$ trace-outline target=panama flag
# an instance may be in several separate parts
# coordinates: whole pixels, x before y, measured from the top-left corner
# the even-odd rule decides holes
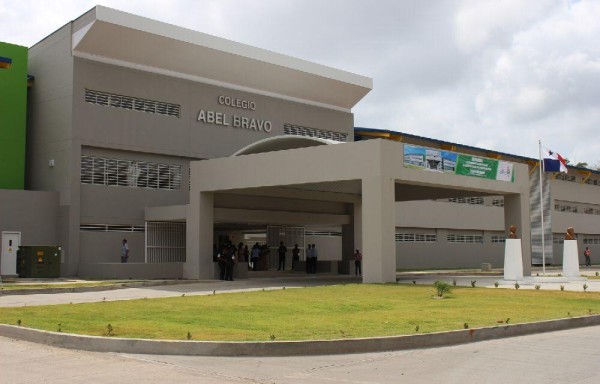
[[[546,149],[546,156],[543,160],[544,164],[544,171],[549,172],[562,172],[566,173],[568,172],[566,164],[566,160],[559,154],[548,149]]]

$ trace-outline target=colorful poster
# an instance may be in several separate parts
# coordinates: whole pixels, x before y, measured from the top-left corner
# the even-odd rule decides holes
[[[508,162],[482,157],[423,147],[404,144],[404,166],[410,168],[475,177],[484,178],[494,180],[513,182],[514,180],[513,164]]]

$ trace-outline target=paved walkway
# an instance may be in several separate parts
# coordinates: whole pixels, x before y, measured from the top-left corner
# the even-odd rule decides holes
[[[7,295],[0,296],[0,307],[47,305],[149,298],[174,297],[183,295],[204,295],[222,292],[234,292],[267,289],[276,289],[348,283],[360,283],[362,278],[352,276],[306,275],[300,274],[280,277],[243,279],[230,282],[215,280],[208,280],[191,283],[132,288],[128,288],[88,292],[72,292],[45,294]],[[514,282],[503,282],[502,276],[486,274],[466,275],[461,271],[426,271],[398,273],[398,283],[432,285],[437,279],[451,283],[455,280],[457,286],[471,286],[471,281],[476,281],[476,287],[494,288],[497,281],[500,288],[514,289]],[[583,291],[583,283],[588,286],[587,291],[600,292],[600,279],[590,279],[586,281],[579,281],[567,283],[543,282],[520,283],[520,289],[535,289],[535,285],[539,284],[541,290],[560,290],[561,284],[565,290],[576,291]],[[582,274],[594,277],[599,268],[581,270]],[[556,276],[561,270],[548,271],[549,276]]]
[[[175,297],[184,295],[205,295],[222,292],[235,292],[268,289],[297,288],[309,286],[329,285],[347,283],[360,283],[360,278],[352,276],[301,275],[297,276],[253,279],[243,279],[232,281],[208,280],[191,283],[133,288],[126,288],[113,290],[88,292],[15,295],[8,295],[0,296],[0,307],[32,306],[92,302],[125,300],[147,298]]]
[[[487,384],[526,383],[596,384],[600,375],[600,355],[598,344],[600,337],[600,326],[488,341],[440,348],[378,353],[320,356],[254,358],[250,357],[225,358],[188,356],[136,355],[112,353],[99,353],[62,349],[0,337],[0,382],[16,384],[37,383],[93,383],[97,384],[130,383],[316,383],[405,383]]]

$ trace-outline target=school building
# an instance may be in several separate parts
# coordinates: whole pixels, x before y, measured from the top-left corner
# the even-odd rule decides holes
[[[287,246],[315,244],[319,252],[318,271],[332,273],[353,273],[352,254],[357,247],[364,253],[363,282],[394,282],[396,269],[479,268],[483,262],[502,268],[506,228],[514,223],[523,242],[524,269],[527,274],[533,264],[541,264],[541,240],[544,233],[547,263],[562,264],[562,235],[568,226],[575,227],[581,247],[589,246],[593,257],[600,254],[600,173],[573,167],[567,175],[543,174],[544,229],[540,217],[540,180],[537,160],[388,130],[355,127],[352,109],[374,86],[370,78],[111,9],[99,5],[29,48],[0,43],[0,121],[4,127],[0,133],[0,231],[2,235],[2,276],[13,275],[18,245],[60,245],[63,276],[118,278],[215,278],[218,267],[213,261],[213,245],[225,242],[264,243],[273,250],[284,240]],[[130,250],[129,263],[120,264],[120,244],[126,237]],[[275,251],[266,266],[277,268]]]

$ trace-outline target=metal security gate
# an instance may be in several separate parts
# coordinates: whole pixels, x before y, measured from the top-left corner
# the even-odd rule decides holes
[[[303,258],[305,245],[305,227],[299,227],[273,226],[268,226],[266,240],[268,246],[270,250],[269,259],[269,269],[277,269],[278,265],[278,255],[277,251],[281,241],[283,241],[288,250],[286,256],[286,268],[290,268],[292,264],[292,250],[295,244],[298,244],[301,259]]]
[[[185,262],[186,244],[186,224],[181,222],[146,222],[146,252],[145,263],[166,263]]]

